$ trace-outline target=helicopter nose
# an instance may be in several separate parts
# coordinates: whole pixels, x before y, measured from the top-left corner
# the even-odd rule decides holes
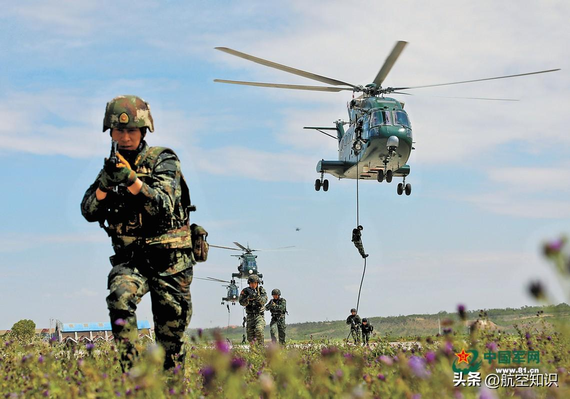
[[[387,140],[386,146],[388,147],[386,148],[397,148],[399,145],[399,138],[396,136],[390,136]]]

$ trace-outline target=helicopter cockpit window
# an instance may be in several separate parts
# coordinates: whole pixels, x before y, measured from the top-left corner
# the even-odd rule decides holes
[[[407,114],[403,111],[396,111],[395,114],[395,124],[401,125],[405,127],[411,127]]]
[[[376,112],[372,112],[370,120],[370,127],[373,127],[385,124],[384,114],[383,111],[374,111]]]

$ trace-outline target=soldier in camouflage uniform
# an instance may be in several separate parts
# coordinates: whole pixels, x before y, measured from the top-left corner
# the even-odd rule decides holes
[[[245,307],[247,318],[246,325],[247,341],[259,345],[263,345],[264,341],[264,335],[265,321],[264,317],[265,305],[267,301],[267,295],[265,289],[260,285],[260,281],[258,275],[250,275],[247,280],[249,287],[244,288],[241,292],[239,298],[239,303]]]
[[[111,238],[115,254],[110,259],[112,266],[108,279],[109,294],[107,300],[114,337],[121,350],[121,365],[124,371],[128,370],[137,354],[134,343],[138,336],[136,314],[137,306],[146,293],[150,291],[156,339],[165,350],[164,368],[168,369],[184,360],[183,337],[192,315],[192,306],[190,290],[195,262],[192,251],[192,239],[189,225],[190,199],[187,185],[182,175],[179,160],[172,150],[161,147],[149,147],[144,139],[147,131],[154,131],[153,121],[148,104],[139,97],[127,95],[116,97],[107,104],[102,131],[109,129],[112,139],[118,143],[118,163],[114,164],[106,159],[105,166],[99,173],[94,183],[87,189],[81,204],[82,215],[90,222],[98,221]]]
[[[372,333],[374,329],[372,325],[369,323],[367,318],[363,318],[362,321],[361,329],[362,335],[363,345],[368,345],[369,341],[370,334]]]
[[[277,342],[277,335],[279,338],[279,343],[283,345],[285,344],[286,333],[285,314],[287,313],[286,304],[286,300],[281,297],[281,293],[279,289],[273,289],[271,293],[273,297],[266,305],[266,310],[271,311],[270,331],[272,342]]]
[[[361,343],[360,342],[360,332],[361,320],[360,316],[357,315],[357,310],[353,308],[351,310],[351,314],[347,319],[346,323],[350,325],[351,326],[350,335],[353,339],[355,344]]]
[[[364,228],[360,225],[356,227],[358,228],[353,229],[352,234],[352,241],[362,257],[365,258],[369,256],[369,255],[365,253],[361,237],[361,232]]]

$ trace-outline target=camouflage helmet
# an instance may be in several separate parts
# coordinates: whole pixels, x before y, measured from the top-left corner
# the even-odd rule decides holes
[[[259,283],[259,277],[256,275],[250,275],[247,280],[248,284],[251,283],[255,282]]]
[[[276,288],[277,289],[273,289],[271,293],[271,295],[276,295],[280,296],[281,295],[281,291],[280,290]]]
[[[351,309],[351,314],[352,312],[356,312],[358,311],[354,308]]]
[[[363,324],[365,321],[367,324],[368,320],[367,318],[363,318],[362,320]]]
[[[106,108],[103,125],[103,133],[108,129],[119,128],[141,128],[145,127],[152,132],[154,131],[153,119],[150,110],[149,104],[139,97],[132,95],[123,95],[114,98],[106,104]]]

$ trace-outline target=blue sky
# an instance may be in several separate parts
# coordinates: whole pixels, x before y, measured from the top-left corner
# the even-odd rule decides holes
[[[119,94],[137,94],[150,103],[157,130],[146,138],[150,145],[171,146],[178,153],[198,211],[191,217],[208,230],[210,243],[229,246],[234,240],[255,248],[296,247],[291,251],[259,251],[258,263],[268,290],[279,287],[288,301],[290,322],[342,319],[355,307],[363,264],[349,237],[356,223],[355,182],[333,180],[327,193],[313,191],[317,160],[337,158],[335,141],[301,127],[309,125],[331,125],[334,120],[347,118],[346,105],[351,93],[316,93],[216,84],[214,78],[300,84],[319,84],[213,50],[219,45],[355,84],[369,84],[397,40],[410,42],[384,83],[389,86],[420,85],[560,68],[560,72],[521,78],[420,90],[403,98],[413,126],[416,150],[410,159],[412,196],[396,196],[396,184],[360,183],[360,204],[364,246],[370,254],[360,305],[361,316],[376,316],[451,311],[461,302],[471,309],[533,305],[525,290],[529,280],[541,278],[559,301],[564,299],[556,278],[539,253],[542,243],[569,231],[570,211],[569,124],[570,3],[563,1],[436,1],[425,3],[406,1],[227,2],[223,1],[47,1],[5,3],[0,21],[0,161],[2,177],[0,240],[0,329],[8,329],[17,321],[28,317],[44,328],[52,318],[67,322],[107,321],[106,285],[111,247],[104,231],[82,219],[78,206],[85,190],[91,184],[109,151],[109,135],[101,132],[105,102]],[[192,285],[194,312],[191,327],[225,326],[229,315],[219,301],[226,291],[221,285],[196,279]],[[209,262],[195,266],[195,276],[228,279],[238,264],[230,251],[211,249]],[[443,96],[521,98],[520,102],[467,101]],[[145,297],[137,313],[141,319],[151,319],[150,300]],[[241,323],[242,309],[232,305],[230,324]]]

